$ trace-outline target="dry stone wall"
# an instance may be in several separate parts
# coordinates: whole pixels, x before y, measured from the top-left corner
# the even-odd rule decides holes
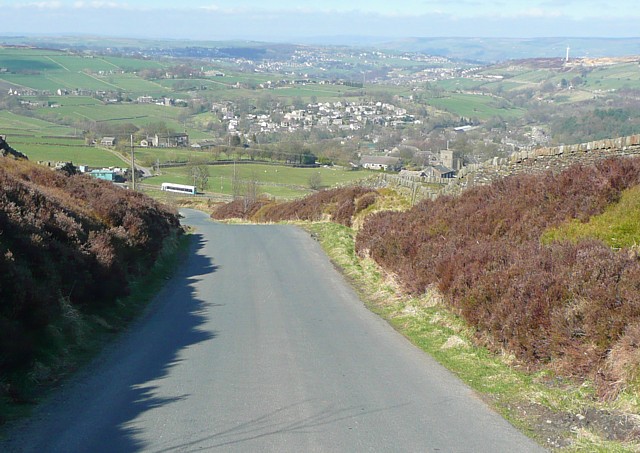
[[[590,164],[611,157],[640,155],[640,134],[625,137],[588,142],[580,144],[547,147],[513,153],[509,158],[495,158],[480,164],[471,165],[463,168],[458,174],[458,178],[443,190],[444,193],[455,193],[465,188],[486,184],[507,176],[526,173],[530,174],[549,171],[559,172],[577,163]]]
[[[449,179],[441,178],[430,178],[393,175],[382,173],[376,177],[361,181],[357,184],[373,188],[393,187],[405,191],[410,194],[413,203],[426,198],[434,199],[441,195],[455,195],[467,188],[482,185],[489,184],[494,181],[511,175],[540,173],[547,171],[560,172],[577,163],[588,165],[609,157],[640,155],[640,134],[625,137],[588,142],[579,144],[540,148],[513,153],[509,158],[494,158],[479,164],[474,164],[463,167],[456,178]]]

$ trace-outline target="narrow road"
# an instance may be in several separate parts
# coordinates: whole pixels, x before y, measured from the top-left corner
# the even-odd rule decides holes
[[[256,226],[215,224],[203,213],[187,210],[183,222],[196,228],[193,254],[157,298],[148,314],[79,377],[46,402],[31,420],[15,428],[7,441],[0,443],[0,451],[55,452],[189,452],[193,451],[256,452],[531,452],[543,450],[513,428],[442,367],[413,346],[364,306],[307,233],[291,226]]]

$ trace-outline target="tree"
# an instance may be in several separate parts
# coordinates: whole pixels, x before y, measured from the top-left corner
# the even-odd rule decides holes
[[[321,175],[319,172],[315,171],[309,176],[308,180],[308,184],[310,189],[314,190],[318,190],[321,188],[322,184],[322,180]]]
[[[294,96],[292,100],[292,105],[294,109],[299,110],[303,109],[305,108],[307,104],[304,101],[300,96]]]
[[[301,164],[306,165],[314,165],[316,161],[316,156],[308,150],[304,149],[301,155]]]
[[[209,176],[210,176],[208,167],[205,165],[197,165],[191,164],[189,169],[189,173],[193,180],[193,184],[199,192],[204,192],[208,188]]]
[[[240,136],[236,134],[232,134],[234,135],[230,135],[229,140],[229,145],[232,147],[238,147],[242,144],[242,140]]]

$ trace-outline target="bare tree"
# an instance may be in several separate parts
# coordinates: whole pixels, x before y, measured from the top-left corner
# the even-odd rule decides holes
[[[257,179],[256,175],[252,173],[251,177],[244,182],[245,195],[244,193],[244,205],[246,211],[249,206],[253,204],[257,201],[259,193]]]
[[[234,172],[232,178],[232,192],[234,200],[241,199],[243,200],[245,211],[251,205],[256,202],[259,196],[258,182],[255,173],[251,174],[250,178],[244,180],[240,178],[239,174],[234,167]]]
[[[193,184],[199,192],[204,192],[208,188],[209,182],[209,176],[210,176],[208,167],[205,165],[200,165],[190,164],[189,174],[193,179]]]

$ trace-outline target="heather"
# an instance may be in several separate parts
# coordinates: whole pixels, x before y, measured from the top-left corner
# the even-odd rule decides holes
[[[66,344],[82,341],[81,324],[78,319],[88,315],[97,315],[118,303],[118,299],[128,294],[132,279],[146,272],[159,256],[165,240],[179,233],[180,227],[177,215],[144,195],[80,175],[68,175],[23,161],[3,157],[0,161],[0,368],[2,391],[11,392],[10,374],[40,366],[57,354],[62,355]]]
[[[375,202],[377,194],[374,190],[360,187],[348,187],[350,188],[323,190],[299,200],[278,203],[262,199],[251,201],[241,198],[221,206],[214,211],[212,217],[219,220],[238,218],[251,221],[264,222],[294,221],[299,220],[312,221],[329,220],[347,226],[351,226],[354,216],[363,211]]]
[[[568,222],[586,223],[620,201],[623,191],[640,183],[640,161],[633,159],[610,159],[593,166],[575,166],[560,174],[524,175],[509,177],[490,185],[469,190],[460,197],[442,197],[434,201],[424,201],[407,212],[381,212],[368,217],[357,236],[356,247],[360,254],[369,256],[396,278],[408,293],[421,294],[435,286],[443,293],[448,304],[475,329],[478,341],[497,351],[507,351],[532,369],[549,368],[563,375],[594,380],[602,397],[613,397],[628,384],[637,380],[640,363],[640,268],[637,253],[629,249],[614,250],[602,241],[588,237],[573,241],[540,241],[545,232]]]

